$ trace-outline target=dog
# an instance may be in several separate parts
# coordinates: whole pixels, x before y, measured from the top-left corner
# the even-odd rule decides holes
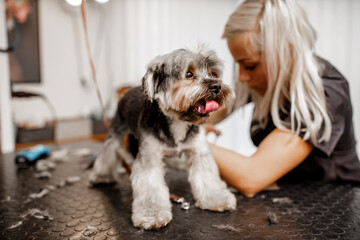
[[[167,156],[173,156],[180,153],[185,154],[188,171],[188,178],[197,207],[208,210],[219,211],[232,210],[236,208],[236,199],[221,179],[203,129],[200,125],[207,121],[210,113],[224,106],[235,95],[230,87],[222,82],[223,65],[221,61],[213,50],[202,49],[196,52],[185,49],[179,49],[167,54],[157,57],[149,63],[146,74],[142,79],[141,86],[131,88],[119,101],[117,111],[111,123],[103,148],[95,162],[89,177],[92,184],[114,182],[118,173],[125,172],[120,159],[131,165],[132,170],[130,178],[133,192],[132,213],[133,226],[145,229],[159,228],[167,225],[172,219],[171,205],[169,190],[164,179],[165,172],[163,159]],[[137,151],[133,153],[123,145],[123,140],[130,133],[138,146]]]

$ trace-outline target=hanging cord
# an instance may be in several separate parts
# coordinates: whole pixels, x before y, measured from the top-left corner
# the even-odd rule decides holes
[[[109,123],[106,114],[106,112],[101,95],[98,84],[97,80],[95,66],[92,57],[91,53],[90,44],[88,36],[88,32],[87,25],[85,10],[85,0],[82,0],[81,5],[81,9],[83,24],[85,37],[87,50],[89,58],[89,61],[92,72],[93,79],[96,89],[97,94],[101,107],[103,115],[103,119],[104,125],[107,131],[109,128]]]

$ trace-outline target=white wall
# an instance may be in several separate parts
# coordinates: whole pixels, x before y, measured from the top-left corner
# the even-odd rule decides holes
[[[111,0],[106,5],[100,5],[88,0],[86,8],[91,45],[104,102],[114,102],[114,88],[128,84],[138,84],[145,71],[146,64],[155,56],[183,47],[195,48],[199,41],[207,43],[218,52],[219,56],[226,62],[225,82],[231,83],[231,75],[232,61],[224,40],[220,39],[225,22],[239,1],[235,0]],[[57,113],[60,118],[77,116],[99,106],[91,78],[85,46],[80,9],[70,7],[62,0],[39,0],[41,59],[42,84],[15,85],[16,89],[29,89],[44,93],[56,107]],[[299,0],[318,33],[317,49],[320,55],[334,64],[349,79],[355,116],[354,121],[357,124],[360,120],[359,94],[360,88],[360,48],[360,31],[358,23],[360,22],[360,0]],[[216,143],[249,155],[254,149],[248,141],[248,130],[249,118],[252,108],[248,106],[219,126],[224,133]],[[16,99],[13,103],[13,114],[17,122],[32,118],[35,122],[51,118],[45,105],[39,100],[21,101]],[[357,140],[360,138],[360,127],[356,124]]]
[[[98,101],[94,89],[85,46],[84,33],[82,24],[80,8],[75,8],[68,5],[62,0],[51,1],[45,0],[39,0],[39,7],[40,40],[41,80],[41,84],[18,84],[14,85],[15,90],[22,89],[37,91],[46,95],[55,107],[59,118],[65,118],[78,116],[84,111],[94,106],[98,106]],[[118,35],[117,22],[113,21],[114,15],[108,14],[113,9],[111,5],[104,5],[96,4],[92,1],[88,1],[87,10],[88,26],[90,34],[90,40],[93,52],[94,59],[97,69],[98,79],[102,94],[105,99],[110,99],[110,90],[113,86],[115,78],[120,78],[121,70],[114,74],[114,69],[121,64],[113,60],[114,56],[121,53],[119,47],[112,39],[112,35]],[[43,102],[40,100],[26,100],[13,100],[14,117],[17,122],[28,120],[36,122],[40,122],[44,119],[51,119],[50,113]],[[115,4],[120,1],[112,1],[110,3]]]

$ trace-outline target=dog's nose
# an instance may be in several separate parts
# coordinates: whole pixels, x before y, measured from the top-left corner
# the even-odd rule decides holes
[[[214,83],[209,86],[210,91],[216,94],[219,94],[221,89],[221,84],[217,83]]]

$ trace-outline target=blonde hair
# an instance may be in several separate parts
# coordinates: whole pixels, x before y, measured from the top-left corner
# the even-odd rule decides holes
[[[309,22],[305,13],[295,0],[247,0],[239,6],[229,18],[224,31],[223,38],[230,39],[240,34],[248,34],[248,42],[251,47],[260,53],[266,65],[268,87],[264,96],[260,96],[248,88],[247,84],[235,80],[236,96],[233,110],[247,103],[250,97],[255,104],[253,119],[258,121],[261,128],[265,128],[270,113],[276,127],[283,130],[290,130],[298,135],[302,132],[304,140],[310,140],[315,145],[320,142],[329,140],[331,133],[331,121],[326,109],[325,95],[322,80],[320,76],[321,68],[316,58],[315,49],[316,32]],[[290,115],[290,124],[280,117],[282,113]],[[285,106],[288,102],[292,103],[289,110]]]

